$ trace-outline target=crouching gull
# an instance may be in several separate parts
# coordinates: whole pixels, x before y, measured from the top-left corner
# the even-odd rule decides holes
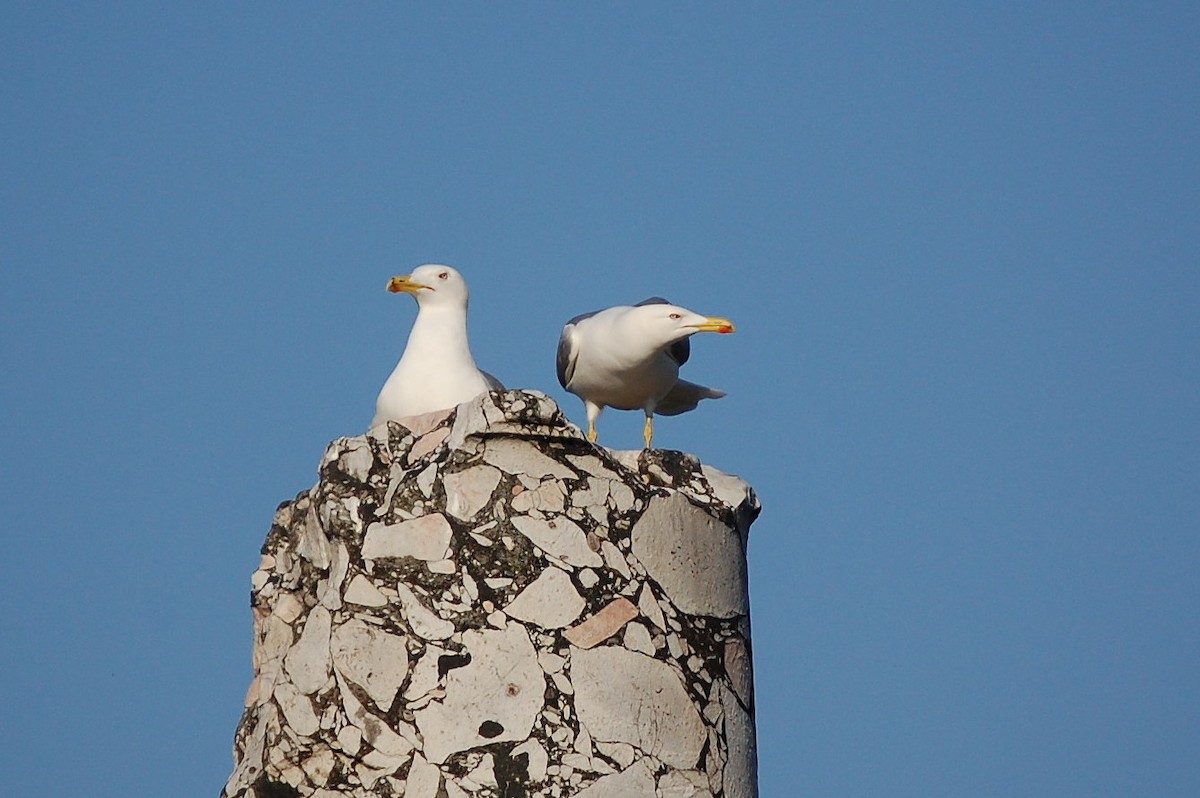
[[[588,440],[597,441],[596,422],[605,406],[625,410],[643,410],[646,417],[643,433],[646,448],[650,449],[653,436],[653,415],[675,415],[695,409],[701,399],[724,397],[724,392],[678,379],[679,367],[688,360],[690,353],[690,336],[698,332],[733,333],[734,325],[725,318],[703,316],[654,296],[634,306],[618,306],[575,317],[566,324],[560,338],[557,353],[557,373],[560,385],[584,401],[588,424]]]
[[[401,359],[385,383],[377,399],[375,415],[371,427],[393,420],[451,408],[490,390],[505,390],[499,381],[477,367],[469,349],[466,318],[468,301],[468,286],[459,272],[449,266],[429,264],[420,266],[409,275],[392,278],[387,287],[390,292],[412,294],[418,305],[418,312]]]

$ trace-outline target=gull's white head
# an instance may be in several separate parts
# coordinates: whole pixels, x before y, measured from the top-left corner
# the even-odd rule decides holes
[[[409,275],[393,277],[386,288],[393,293],[407,293],[413,296],[420,306],[456,306],[466,307],[468,299],[468,290],[466,282],[459,272],[451,267],[438,264],[426,264],[417,268]]]
[[[735,326],[725,318],[702,315],[682,307],[666,304],[647,304],[634,307],[630,312],[643,333],[664,345],[679,341],[698,332],[714,332],[725,334],[735,332]]]

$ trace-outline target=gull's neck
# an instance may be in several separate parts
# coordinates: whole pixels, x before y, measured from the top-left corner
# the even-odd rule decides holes
[[[419,349],[424,352],[434,354],[441,358],[462,362],[463,358],[473,366],[474,362],[470,352],[467,333],[466,308],[454,306],[420,306],[417,317],[411,330],[404,356],[407,357],[409,352]]]

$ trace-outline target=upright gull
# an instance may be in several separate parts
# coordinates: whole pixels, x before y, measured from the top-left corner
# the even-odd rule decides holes
[[[429,264],[418,267],[410,275],[393,277],[387,287],[390,292],[412,294],[418,305],[418,312],[401,359],[385,383],[377,399],[372,428],[387,421],[450,408],[490,390],[504,390],[499,381],[476,366],[468,345],[467,324],[468,287],[464,279],[455,269],[443,265]]]
[[[595,442],[597,438],[595,423],[605,406],[626,410],[643,410],[646,417],[643,433],[646,448],[650,448],[653,437],[653,415],[675,415],[695,409],[701,399],[724,397],[724,392],[678,379],[679,367],[689,359],[690,336],[698,332],[733,333],[734,325],[725,318],[703,316],[654,296],[634,306],[618,306],[575,317],[566,324],[560,338],[557,353],[557,374],[560,385],[583,400],[587,414],[589,440]]]

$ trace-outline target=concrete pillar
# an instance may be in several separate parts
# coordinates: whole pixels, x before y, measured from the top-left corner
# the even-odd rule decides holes
[[[404,796],[408,798],[514,798],[522,796],[601,798],[747,798],[756,796],[754,714],[745,556],[748,530],[760,507],[748,485],[676,451],[614,452],[591,446],[546,395],[514,390],[329,445],[316,486],[280,507],[252,579],[254,676],[234,744],[235,767],[221,795],[231,798]]]

